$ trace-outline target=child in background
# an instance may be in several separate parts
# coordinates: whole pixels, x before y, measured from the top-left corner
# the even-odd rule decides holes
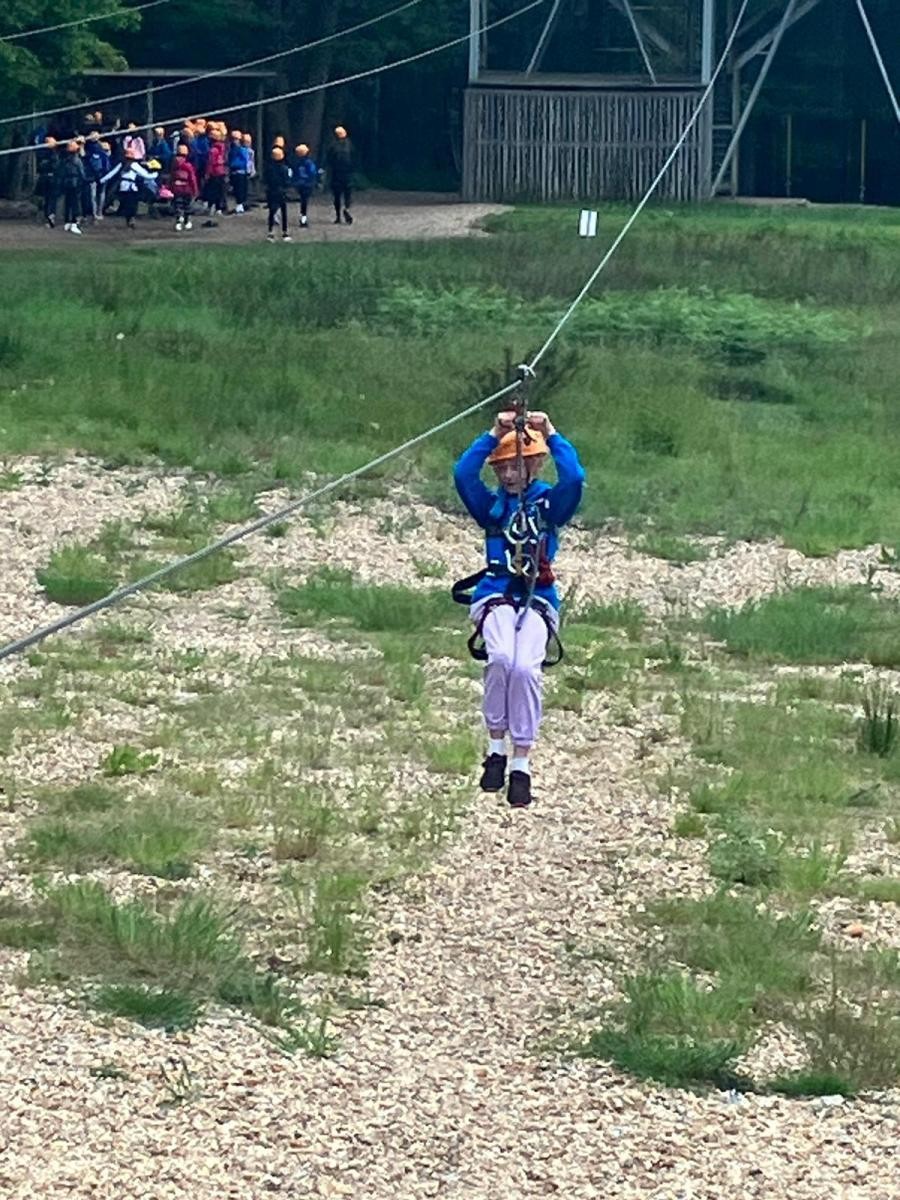
[[[242,136],[242,142],[248,154],[248,179],[251,181],[257,179],[256,158],[252,135],[245,132]]]
[[[56,171],[58,160],[56,139],[48,134],[37,153],[35,194],[41,198],[44,221],[51,230],[55,226],[58,192],[56,177]]]
[[[80,155],[79,143],[75,140],[70,140],[66,145],[65,151],[56,168],[55,181],[58,194],[62,196],[64,203],[64,230],[81,236],[82,232],[79,225],[80,207],[85,179],[84,165]]]
[[[310,198],[318,183],[319,173],[316,164],[310,156],[309,147],[305,144],[300,144],[295,149],[295,158],[293,166],[293,179],[298,191],[300,206],[299,226],[305,229],[308,225],[308,206]]]
[[[100,182],[109,171],[111,166],[109,155],[105,151],[98,132],[94,131],[89,134],[85,145],[84,162],[86,181],[86,202],[84,209],[85,214],[90,213],[94,221],[101,220],[103,215],[103,202],[105,198],[105,186]]]
[[[271,242],[275,240],[274,230],[277,216],[280,212],[283,241],[292,241],[288,229],[287,204],[287,193],[292,184],[292,174],[284,159],[284,150],[278,146],[274,146],[265,173],[265,186],[268,211],[268,228],[267,239]]]
[[[213,213],[224,213],[226,206],[226,185],[228,170],[228,153],[225,143],[225,135],[222,127],[216,125],[213,130],[206,168],[206,179],[205,196],[210,217]]]
[[[126,220],[127,229],[134,229],[140,198],[142,183],[156,180],[156,174],[143,167],[138,160],[136,147],[132,144],[125,152],[125,160],[106,174],[101,182],[105,185],[118,176],[119,212]]]
[[[235,212],[238,216],[246,212],[246,207],[249,183],[250,154],[244,144],[242,130],[233,130],[231,134],[231,141],[229,146],[227,163],[232,189],[236,204]]]
[[[189,149],[187,145],[180,144],[173,162],[170,175],[170,183],[173,194],[176,213],[175,231],[192,230],[191,211],[193,202],[199,196],[199,185],[195,168],[189,159]]]

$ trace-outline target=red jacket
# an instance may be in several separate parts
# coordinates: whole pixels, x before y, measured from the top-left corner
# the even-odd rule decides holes
[[[207,163],[206,174],[207,178],[216,177],[223,177],[227,175],[227,149],[224,142],[215,141],[211,146]]]
[[[199,193],[199,186],[195,166],[185,158],[179,158],[172,162],[171,175],[171,186],[173,193],[177,196],[189,196],[194,200]]]

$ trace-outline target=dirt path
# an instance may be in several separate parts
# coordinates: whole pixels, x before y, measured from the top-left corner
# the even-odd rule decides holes
[[[487,215],[508,210],[501,204],[464,204],[454,195],[372,191],[359,194],[353,209],[354,225],[335,226],[328,196],[321,194],[314,199],[310,212],[310,225],[305,229],[298,228],[299,208],[295,202],[289,206],[290,232],[296,245],[312,242],[364,241],[408,239],[415,240],[478,235],[478,223]],[[0,250],[56,247],[63,251],[83,253],[94,246],[113,247],[173,244],[216,245],[266,243],[266,209],[258,206],[244,215],[218,218],[215,228],[205,228],[206,217],[196,216],[192,232],[175,234],[172,219],[141,216],[135,231],[129,232],[119,218],[109,216],[100,224],[85,222],[83,238],[65,233],[60,221],[55,230],[47,230],[40,221],[0,220]]]
[[[284,1058],[248,1024],[214,1011],[194,1032],[170,1036],[87,1015],[77,1004],[52,1003],[39,991],[19,987],[24,955],[0,951],[0,1193],[8,1200],[183,1200],[257,1200],[270,1195],[388,1200],[521,1198],[699,1200],[735,1196],[764,1200],[896,1200],[900,1193],[895,1163],[896,1119],[892,1107],[854,1101],[833,1108],[775,1097],[685,1093],[636,1084],[601,1064],[570,1062],[540,1046],[560,1031],[572,1007],[609,998],[615,985],[609,963],[576,961],[566,944],[602,946],[628,959],[631,911],[655,894],[703,889],[703,865],[671,837],[672,801],[645,787],[636,766],[648,753],[644,734],[659,715],[645,712],[637,724],[622,725],[603,692],[594,694],[580,715],[551,710],[536,765],[541,794],[532,812],[510,813],[501,800],[477,796],[461,830],[431,868],[380,902],[366,991],[376,1003],[341,1023],[339,1052],[333,1059]],[[306,567],[311,545],[357,569],[364,561],[371,579],[412,582],[413,553],[449,557],[436,535],[448,522],[422,504],[394,502],[395,512],[419,517],[414,549],[377,529],[391,501],[379,501],[367,520],[339,510],[330,538],[318,544],[301,526],[264,552],[269,566]],[[564,579],[582,573],[599,599],[631,594],[645,601],[671,586],[672,565],[627,555],[621,543],[575,533],[560,564]],[[76,462],[39,494],[56,534],[92,529],[127,494],[125,471],[90,482],[90,468]],[[687,592],[708,581],[716,597],[735,600],[780,586],[787,552],[770,545],[692,567]],[[39,484],[7,496],[0,538],[19,548],[9,588],[17,595],[16,625],[40,616],[32,572],[49,535],[22,529]],[[183,1059],[194,1093],[181,1107],[161,1107],[160,1068]],[[835,562],[790,559],[796,576],[846,578],[865,572],[865,554]],[[192,605],[206,634],[222,597],[182,600],[176,627],[190,641]],[[175,486],[158,480],[149,502],[162,505]],[[235,649],[232,626],[218,617],[222,648]],[[97,1077],[102,1062],[127,1070],[128,1079]],[[451,569],[467,564],[466,540],[449,556]]]

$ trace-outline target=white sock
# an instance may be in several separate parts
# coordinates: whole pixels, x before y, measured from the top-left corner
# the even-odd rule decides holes
[[[529,757],[519,756],[513,756],[511,763],[511,771],[520,771],[530,776]]]
[[[507,752],[506,743],[504,738],[497,739],[489,738],[489,754],[496,754],[506,756]]]

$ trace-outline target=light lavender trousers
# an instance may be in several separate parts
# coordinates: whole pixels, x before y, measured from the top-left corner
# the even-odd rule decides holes
[[[494,608],[488,613],[482,629],[488,660],[484,675],[484,691],[483,714],[488,730],[508,730],[514,746],[529,747],[535,742],[542,716],[542,664],[546,654],[548,631],[544,619],[533,607],[527,611],[520,629],[516,629],[518,615],[512,605],[504,604]],[[484,601],[472,607],[471,616],[477,623]]]

